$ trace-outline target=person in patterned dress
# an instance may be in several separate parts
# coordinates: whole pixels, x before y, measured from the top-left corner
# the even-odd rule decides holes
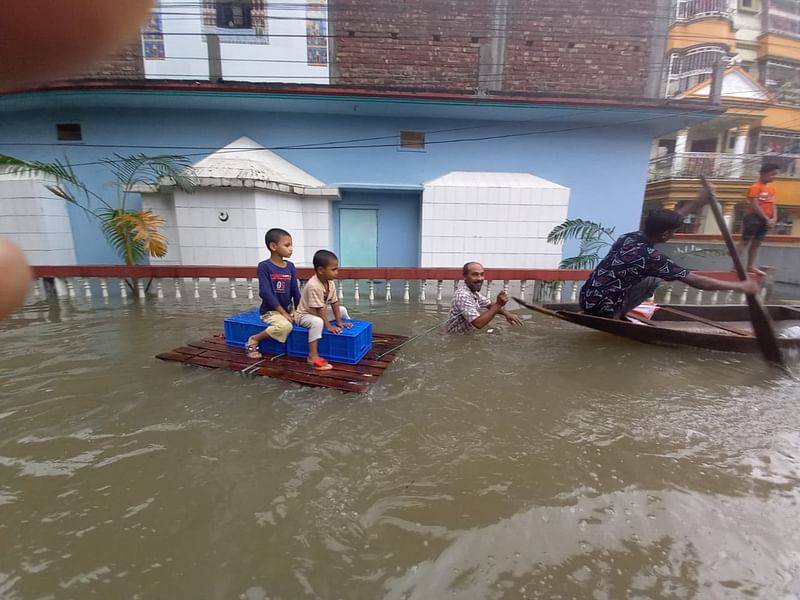
[[[579,301],[581,310],[585,313],[603,317],[621,319],[630,311],[652,296],[662,280],[683,282],[692,287],[703,290],[731,290],[748,294],[756,294],[760,285],[756,280],[736,281],[724,281],[699,275],[677,264],[669,257],[658,250],[653,246],[667,241],[676,233],[686,215],[698,210],[707,203],[709,197],[705,191],[701,191],[696,202],[688,203],[675,211],[664,209],[652,211],[646,216],[644,230],[623,234],[612,246],[608,254],[592,272],[580,292]]]

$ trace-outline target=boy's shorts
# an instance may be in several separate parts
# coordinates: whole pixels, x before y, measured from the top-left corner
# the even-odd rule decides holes
[[[259,316],[261,320],[267,324],[267,334],[273,339],[281,343],[285,343],[292,330],[293,324],[278,311],[269,311]]]
[[[742,241],[749,241],[753,240],[761,242],[766,235],[768,228],[768,222],[756,214],[752,213],[744,216],[742,227]]]

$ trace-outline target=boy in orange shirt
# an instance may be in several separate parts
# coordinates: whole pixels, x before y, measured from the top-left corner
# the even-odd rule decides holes
[[[756,258],[761,244],[768,230],[776,225],[777,217],[777,211],[775,203],[776,190],[771,184],[779,170],[778,164],[768,163],[761,167],[759,180],[750,187],[747,194],[748,204],[742,226],[742,237],[738,249],[741,257],[747,249],[747,270],[763,276],[763,271],[755,267]]]

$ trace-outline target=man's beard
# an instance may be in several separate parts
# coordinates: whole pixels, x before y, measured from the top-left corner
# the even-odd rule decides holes
[[[483,282],[478,282],[480,283],[468,283],[467,286],[471,291],[475,292],[479,292],[482,288]]]

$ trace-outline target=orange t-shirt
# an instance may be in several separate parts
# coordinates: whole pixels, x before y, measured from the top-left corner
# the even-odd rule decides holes
[[[765,216],[769,219],[774,217],[775,213],[775,205],[776,189],[770,184],[766,184],[760,181],[756,181],[749,189],[747,195],[748,199],[757,198],[758,204]],[[753,207],[748,202],[747,214],[752,214],[754,211]]]

